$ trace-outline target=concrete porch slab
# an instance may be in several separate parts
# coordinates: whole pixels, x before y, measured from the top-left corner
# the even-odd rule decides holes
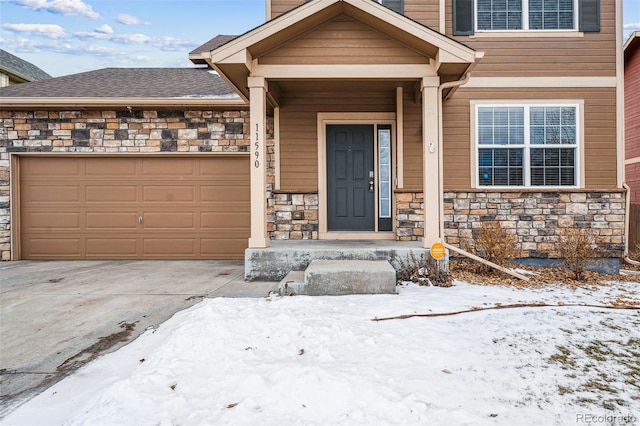
[[[390,261],[393,253],[397,258],[406,259],[411,251],[418,257],[423,253],[428,256],[429,250],[421,247],[420,241],[364,240],[275,240],[270,242],[272,246],[262,249],[254,249],[250,248],[245,251],[245,281],[281,281],[289,271],[304,271],[313,260],[383,260]],[[398,266],[391,262],[393,266]]]

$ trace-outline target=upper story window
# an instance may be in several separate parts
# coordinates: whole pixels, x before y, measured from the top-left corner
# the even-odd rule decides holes
[[[573,104],[525,105],[520,104],[504,105],[486,105],[478,104],[476,108],[476,163],[477,187],[578,187],[579,157],[579,131],[581,124],[578,119],[579,114],[578,105]]]
[[[404,14],[404,0],[374,0],[377,2],[383,5],[388,8],[393,10],[399,13]]]
[[[576,29],[576,16],[574,12],[577,8],[577,0],[477,0],[476,21],[478,31],[491,30],[572,30]]]
[[[600,0],[453,0],[453,35],[472,35],[476,32],[537,31],[567,31],[600,32]]]

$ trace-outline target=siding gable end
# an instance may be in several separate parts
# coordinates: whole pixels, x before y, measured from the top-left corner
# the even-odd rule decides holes
[[[398,63],[407,64],[425,64],[430,62],[427,52],[418,52],[383,33],[353,19],[345,15],[339,15],[326,23],[319,26],[296,39],[286,43],[257,58],[260,64],[394,64]]]

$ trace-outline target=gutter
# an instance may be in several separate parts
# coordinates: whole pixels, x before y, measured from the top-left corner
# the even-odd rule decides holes
[[[439,155],[438,162],[438,166],[440,173],[438,173],[439,199],[439,239],[444,242],[444,208],[442,199],[444,194],[443,181],[443,120],[442,107],[443,99],[442,95],[444,90],[449,89],[454,89],[447,94],[447,98],[451,95],[456,88],[465,84],[469,81],[472,71],[478,63],[476,61],[470,65],[462,78],[458,80],[442,83],[438,88],[438,115],[439,119],[438,128],[438,151]],[[476,52],[476,60],[482,59],[484,52]]]
[[[6,110],[20,108],[72,108],[85,107],[89,108],[104,107],[140,107],[147,106],[180,107],[248,107],[247,103],[239,98],[200,98],[196,97],[192,98],[185,97],[163,98],[113,98],[95,97],[91,98],[71,97],[45,98],[37,97],[0,97],[0,110]]]

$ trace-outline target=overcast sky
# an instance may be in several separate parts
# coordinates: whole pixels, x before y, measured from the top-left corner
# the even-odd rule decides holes
[[[58,76],[107,67],[187,67],[192,65],[188,58],[188,52],[218,34],[241,34],[265,22],[265,0],[19,0],[0,0],[0,44],[3,49],[36,65],[53,76]],[[625,39],[632,31],[640,30],[640,0],[624,0]]]

